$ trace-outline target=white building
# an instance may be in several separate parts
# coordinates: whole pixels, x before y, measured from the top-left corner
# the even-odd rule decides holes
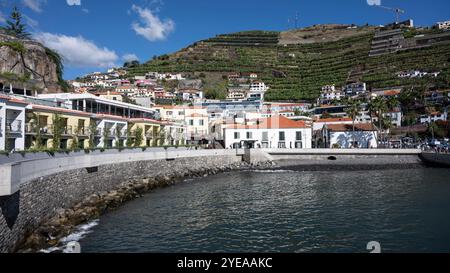
[[[56,103],[60,107],[68,109],[81,111],[94,114],[100,114],[116,116],[127,118],[145,118],[157,120],[160,118],[159,113],[152,109],[132,104],[101,98],[87,93],[83,94],[67,93],[58,93],[56,94],[43,94],[38,96],[39,99],[50,101]]]
[[[196,89],[190,88],[192,89],[181,89],[177,91],[177,94],[183,101],[187,101],[196,102],[204,99],[204,93],[202,90]]]
[[[335,124],[325,125],[323,129],[323,139],[326,144],[326,148],[338,148],[345,149],[358,148],[363,149],[376,148],[378,147],[377,140],[377,130],[372,124],[366,123],[364,124],[355,124],[355,130],[353,133],[353,125],[347,124]]]
[[[249,91],[254,93],[257,92],[265,92],[269,90],[269,87],[263,82],[259,81],[255,81],[250,84],[250,89]]]
[[[431,77],[435,78],[439,76],[440,74],[440,72],[428,72],[416,70],[412,71],[400,72],[397,74],[399,78],[416,78]]]
[[[384,116],[390,118],[391,122],[394,127],[401,127],[402,125],[402,121],[403,115],[401,109],[395,109],[389,112],[384,114]]]
[[[23,102],[23,101],[6,96],[0,94],[0,151],[19,151],[25,149],[25,115],[27,103]]]
[[[249,91],[248,89],[237,87],[230,87],[228,88],[227,99],[232,100],[243,100],[246,98],[247,94]]]
[[[335,124],[325,125],[322,130],[324,143],[326,143],[326,148],[348,149],[352,149],[356,148],[361,149],[368,149],[377,148],[378,146],[377,138],[378,134],[376,128],[372,124],[368,123],[362,123],[358,124],[355,124],[355,130],[353,133],[353,125],[347,124]]]
[[[222,128],[223,132],[225,147],[228,149],[240,147],[261,148],[301,149],[306,149],[311,148],[311,144],[312,133],[311,128],[302,121],[294,121],[282,116],[278,116],[270,118],[262,119],[254,123],[245,125],[239,124],[233,124],[227,125]]]
[[[95,122],[96,128],[94,140],[94,145],[97,147],[110,147],[108,148],[117,147],[126,147],[127,134],[128,126],[128,119],[115,116],[107,115],[99,114],[101,115],[93,115],[93,121]]]
[[[448,119],[448,112],[447,110],[443,112],[434,112],[428,115],[423,115],[419,117],[420,123],[423,124],[428,124],[439,121],[447,121]]]
[[[343,92],[344,90],[345,95],[350,96],[355,96],[359,95],[364,94],[367,92],[367,87],[366,83],[350,83],[352,84],[347,84],[347,85],[343,87]]]
[[[186,131],[187,135],[186,139],[188,143],[195,144],[201,141],[209,139],[209,118],[207,114],[205,108],[205,113],[191,113],[185,116]]]
[[[442,30],[446,30],[450,28],[450,21],[445,21],[443,22],[437,22],[436,26],[437,26],[438,29]]]
[[[328,85],[323,87],[322,86],[322,90],[320,98],[320,102],[321,104],[325,104],[330,102],[334,100],[340,100],[345,97],[345,92],[341,90],[337,90],[334,85]]]

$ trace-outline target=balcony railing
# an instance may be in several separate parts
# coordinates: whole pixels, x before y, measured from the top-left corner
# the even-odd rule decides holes
[[[22,121],[20,120],[7,120],[6,125],[6,133],[11,134],[18,134],[22,133]]]
[[[73,133],[74,134],[78,136],[88,136],[90,135],[90,131],[89,128],[81,127],[74,127],[72,131]]]
[[[145,137],[148,139],[153,139],[155,135],[153,131],[149,132],[147,132],[145,133]]]

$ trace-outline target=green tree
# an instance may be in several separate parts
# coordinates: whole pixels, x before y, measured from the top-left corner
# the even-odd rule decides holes
[[[141,127],[137,127],[135,131],[136,136],[135,137],[134,146],[136,147],[140,147],[142,145],[143,139],[143,128]]]
[[[6,27],[1,28],[4,29],[7,34],[16,37],[20,39],[26,39],[30,38],[30,34],[26,31],[26,27],[22,22],[22,15],[18,8],[14,7],[12,13],[11,11],[10,17],[6,22]]]
[[[352,125],[353,139],[353,143],[352,147],[356,142],[355,129],[355,125],[356,119],[359,114],[361,110],[361,106],[358,100],[350,100],[348,106],[346,110],[347,115],[352,119]]]
[[[377,117],[378,121],[378,138],[382,138],[382,125],[384,112],[385,114],[387,110],[387,106],[385,101],[386,100],[381,97],[376,97],[376,98],[372,100],[369,104],[369,112],[371,116],[375,115]],[[372,125],[373,123],[373,119],[371,119],[372,121]]]
[[[96,123],[92,120],[91,121],[89,128],[89,148],[95,148],[95,138],[97,127]]]
[[[46,54],[49,58],[56,66],[56,70],[58,81],[58,83],[65,92],[67,92],[70,88],[67,82],[64,80],[63,75],[64,70],[63,59],[60,54],[53,50],[49,48],[45,47],[45,50]]]
[[[52,119],[53,127],[53,149],[57,150],[60,149],[61,143],[62,135],[65,129],[63,124],[63,120],[59,114],[55,114]]]
[[[133,146],[134,145],[134,141],[133,136],[132,127],[135,125],[130,123],[128,126],[127,131],[127,135],[126,146],[129,148]]]

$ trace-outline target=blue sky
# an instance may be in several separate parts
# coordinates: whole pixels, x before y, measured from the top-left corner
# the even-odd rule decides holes
[[[174,52],[196,41],[219,34],[247,30],[285,30],[294,26],[288,24],[288,19],[299,13],[299,27],[328,23],[347,23],[380,25],[394,21],[394,14],[369,4],[404,8],[407,12],[402,19],[414,18],[416,25],[428,26],[436,22],[450,19],[450,1],[446,0],[317,0],[313,1],[301,0],[228,0],[224,1],[214,0],[0,0],[0,25],[4,22],[13,4],[20,6],[29,27],[29,31],[48,46],[59,51],[65,58],[65,78],[69,79],[94,71],[104,71],[108,66],[122,65],[125,60],[137,58],[142,62],[149,60],[152,56]]]

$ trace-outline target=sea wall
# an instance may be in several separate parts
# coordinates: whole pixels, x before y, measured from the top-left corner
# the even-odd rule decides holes
[[[125,182],[133,180],[154,179],[155,183],[162,181],[171,182],[168,178],[189,176],[206,173],[210,170],[227,170],[230,166],[237,167],[242,163],[242,156],[234,150],[230,151],[171,149],[151,149],[147,151],[119,151],[98,152],[87,154],[82,153],[50,155],[41,154],[31,155],[35,159],[19,158],[3,158],[3,167],[11,167],[16,171],[12,172],[18,191],[9,196],[0,196],[0,252],[7,252],[14,251],[18,245],[26,236],[30,234],[44,222],[56,214],[58,210],[71,208],[84,199],[94,194],[100,194],[117,189]]]
[[[59,215],[70,224],[76,224],[86,220],[91,216],[104,213],[110,207],[115,207],[135,196],[159,186],[169,186],[183,178],[200,176],[244,168],[261,164],[263,168],[282,168],[286,166],[315,166],[318,170],[341,169],[346,165],[358,169],[371,169],[378,165],[389,166],[414,166],[422,163],[419,157],[420,151],[416,150],[298,150],[276,149],[245,150],[192,150],[184,148],[156,148],[145,150],[110,150],[104,151],[49,154],[43,153],[20,155],[0,156],[0,252],[8,252],[16,250],[25,243],[24,239],[32,237],[40,227],[45,227],[45,233],[50,240],[54,236],[47,231],[54,228],[52,220]],[[270,164],[264,165],[267,161],[276,162],[277,167]],[[90,211],[82,210],[86,202]],[[81,219],[70,221],[73,217]]]
[[[444,167],[450,167],[450,154],[429,153],[422,153],[420,157],[425,163],[431,166]]]
[[[317,149],[291,150],[265,149],[258,152],[257,158],[262,159],[261,153],[265,153],[272,161],[276,162],[279,168],[295,166],[296,169],[303,170],[363,170],[396,168],[409,168],[424,165],[419,156],[421,150],[411,149],[404,150],[384,149]]]

